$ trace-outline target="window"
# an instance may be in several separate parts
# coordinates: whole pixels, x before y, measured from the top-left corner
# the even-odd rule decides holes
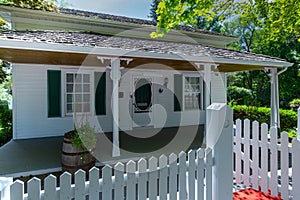
[[[91,111],[91,75],[88,73],[71,73],[67,72],[66,74],[65,72],[65,111],[67,115],[74,113],[72,112],[81,113],[86,113]]]
[[[187,110],[196,109],[200,109],[201,107],[201,79],[200,77],[192,76],[185,76],[184,83],[184,108]]]

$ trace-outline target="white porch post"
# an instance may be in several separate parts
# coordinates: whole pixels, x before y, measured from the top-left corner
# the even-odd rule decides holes
[[[207,147],[212,149],[213,162],[212,171],[212,199],[217,200],[232,200],[233,174],[233,112],[231,108],[224,103],[213,103],[207,108],[206,115],[206,131],[207,129],[206,141]]]
[[[210,104],[211,102],[211,96],[210,98],[211,94],[211,65],[209,64],[205,64],[204,67],[204,74],[205,90],[205,103],[204,105],[206,109]]]
[[[104,65],[104,60],[110,60],[110,67],[107,67],[111,69],[110,76],[111,80],[112,78],[113,85],[113,89],[111,99],[112,106],[113,126],[113,140],[112,153],[112,157],[115,157],[120,156],[119,137],[119,82],[121,78],[121,61],[126,61],[127,65],[133,60],[129,58],[105,57],[97,56],[99,57],[97,57]]]
[[[111,71],[110,76],[113,82],[112,101],[112,105],[113,125],[113,141],[112,156],[115,157],[120,156],[119,139],[119,101],[118,97],[119,91],[119,81],[121,77],[120,64],[120,60],[119,58],[115,58],[111,60]]]
[[[278,77],[277,68],[272,68],[271,71],[271,75],[270,73],[271,79],[271,117],[271,127],[275,127],[279,129],[280,127],[280,123],[279,106],[279,92],[278,81]]]

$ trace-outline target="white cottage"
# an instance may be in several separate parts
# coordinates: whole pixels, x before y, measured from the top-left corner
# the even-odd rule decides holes
[[[277,68],[285,68],[292,65],[277,58],[225,49],[227,44],[236,40],[236,38],[225,35],[199,30],[184,26],[160,39],[151,39],[149,35],[155,28],[155,24],[150,21],[67,9],[62,9],[59,13],[45,12],[4,6],[0,6],[3,16],[11,22],[12,30],[4,32],[0,35],[0,58],[11,62],[13,67],[13,140],[22,139],[61,136],[66,132],[73,129],[74,123],[74,111],[78,116],[84,115],[89,117],[99,132],[108,133],[113,133],[113,155],[119,156],[119,131],[128,132],[138,130],[142,134],[147,130],[158,130],[162,128],[198,126],[204,127],[205,121],[205,108],[212,103],[226,103],[226,73],[244,70],[270,70],[273,78],[273,86],[272,94],[276,96],[277,90]],[[279,119],[275,111],[274,122],[278,123]],[[273,103],[275,108],[279,104],[276,97]]]

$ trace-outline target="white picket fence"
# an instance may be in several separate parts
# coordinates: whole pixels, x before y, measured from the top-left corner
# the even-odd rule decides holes
[[[248,187],[252,187],[257,190],[261,186],[262,191],[267,193],[269,188],[271,190],[271,194],[276,196],[279,192],[284,200],[291,199],[300,199],[299,193],[300,189],[300,172],[298,172],[300,168],[300,142],[296,139],[291,143],[289,143],[287,133],[283,132],[279,140],[277,136],[277,128],[271,128],[269,132],[268,124],[260,124],[256,121],[252,123],[247,119],[243,121],[238,119],[236,122],[236,129],[234,137],[234,177],[236,183]]]
[[[172,154],[168,156],[163,155],[158,158],[152,157],[148,160],[142,158],[138,162],[130,161],[126,164],[119,163],[112,167],[107,165],[99,173],[99,169],[95,167],[89,171],[89,180],[86,180],[86,173],[80,170],[75,173],[75,184],[71,184],[72,175],[66,172],[60,176],[60,187],[57,186],[57,178],[50,174],[44,181],[44,189],[41,188],[41,180],[37,178],[32,178],[27,184],[27,193],[24,193],[24,182],[17,180],[10,187],[10,199],[13,200],[52,200],[65,199],[86,200],[84,199],[96,200],[100,199],[104,200],[108,200],[112,199],[117,200],[125,199],[129,200],[142,199],[156,200],[158,196],[161,199],[178,199],[182,200],[191,199],[212,199],[212,150],[208,149],[191,150],[188,154],[182,152],[178,155]]]

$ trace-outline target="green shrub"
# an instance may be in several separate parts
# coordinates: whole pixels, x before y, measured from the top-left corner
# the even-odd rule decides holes
[[[9,141],[12,137],[12,110],[10,110],[8,106],[8,102],[6,101],[1,101],[0,99],[0,146],[1,146]]]
[[[253,97],[251,91],[251,90],[241,87],[233,86],[229,86],[227,89],[228,102],[233,101],[237,103],[237,104],[244,105],[248,105],[253,101]]]
[[[257,121],[261,123],[265,123],[270,124],[270,108],[263,107],[259,107],[240,105],[233,105],[232,108],[234,112],[234,120],[239,119],[245,119],[247,118],[252,121]],[[283,131],[287,131],[291,129],[293,129],[297,127],[297,113],[294,111],[290,110],[286,110],[280,109],[280,120],[281,130]]]
[[[293,99],[290,103],[289,101],[289,105],[291,108],[292,109],[296,111],[300,106],[300,99]]]

